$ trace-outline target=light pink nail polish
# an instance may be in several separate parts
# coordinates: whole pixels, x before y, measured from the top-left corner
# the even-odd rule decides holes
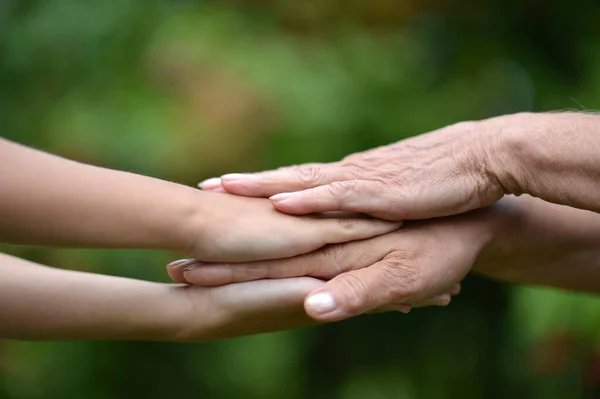
[[[189,263],[195,261],[192,259],[180,259],[167,264],[167,267],[173,267],[180,266],[184,264]]]
[[[198,264],[196,263],[193,264],[188,266],[183,269],[184,272],[188,272],[193,270],[197,268],[198,266]]]

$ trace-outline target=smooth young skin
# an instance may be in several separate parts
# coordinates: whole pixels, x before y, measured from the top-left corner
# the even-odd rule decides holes
[[[131,279],[55,269],[5,255],[0,256],[0,338],[28,340],[147,340],[189,342],[208,341],[249,334],[294,328],[316,323],[305,315],[302,304],[304,297],[323,283],[308,277],[243,283],[213,288],[206,288],[183,285],[160,284]]]
[[[268,278],[274,279],[305,275],[331,280],[311,293],[305,301],[307,314],[319,321],[336,321],[398,303],[418,303],[424,299],[452,289],[471,270],[489,277],[509,282],[544,285],[579,291],[600,292],[600,214],[552,204],[526,196],[518,197],[505,197],[494,207],[457,216],[425,221],[408,223],[402,229],[377,238],[327,247],[319,251],[289,259],[238,264],[199,264],[194,269],[170,271],[171,278],[198,285],[209,286]]]
[[[294,217],[275,211],[267,199],[245,198],[224,194],[202,192],[189,187],[139,175],[82,164],[29,148],[0,139],[0,242],[23,244],[113,248],[146,248],[172,250],[205,261],[247,261],[288,257],[311,251],[328,244],[368,238],[395,230],[400,224],[365,218]]]
[[[566,112],[562,113],[524,113],[503,116],[475,122],[463,122],[386,146],[351,155],[339,162],[327,164],[310,164],[253,174],[230,174],[218,179],[209,179],[199,185],[206,190],[223,190],[240,195],[264,197],[270,196],[276,209],[287,214],[306,214],[314,212],[337,211],[359,212],[390,220],[426,219],[458,214],[490,205],[506,194],[528,194],[550,202],[600,212],[600,115]]]
[[[171,278],[197,285],[208,286],[268,278],[273,279],[300,276],[309,276],[330,281],[312,292],[305,302],[306,312],[318,321],[336,321],[380,309],[409,304],[416,306],[432,304],[430,298],[444,298],[440,305],[447,305],[450,300],[449,293],[457,293],[457,286],[469,271],[479,253],[493,237],[493,227],[482,214],[487,212],[480,211],[454,219],[450,218],[429,223],[415,222],[406,225],[398,231],[372,239],[340,245],[329,246],[319,251],[285,260],[276,260],[237,264],[204,264],[170,271]]]

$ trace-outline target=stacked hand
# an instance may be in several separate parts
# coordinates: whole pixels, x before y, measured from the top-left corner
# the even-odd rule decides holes
[[[470,271],[479,255],[492,239],[499,228],[509,220],[494,204],[506,194],[530,194],[558,204],[576,205],[581,208],[595,210],[599,209],[588,188],[598,171],[591,162],[583,163],[581,158],[591,160],[598,149],[585,133],[598,128],[598,116],[565,113],[561,114],[516,114],[475,122],[464,122],[387,146],[356,154],[331,164],[309,164],[253,174],[231,174],[202,182],[200,186],[203,190],[255,197],[269,197],[274,208],[283,213],[301,215],[338,211],[366,214],[376,218],[397,221],[433,219],[427,222],[405,222],[401,229],[383,236],[359,242],[330,246],[316,252],[288,259],[263,262],[217,264],[192,262],[170,268],[170,274],[176,281],[207,286],[267,278],[275,279],[296,276],[311,276],[328,281],[312,292],[305,301],[306,312],[317,321],[338,320],[366,312],[384,309],[409,310],[408,305],[444,305],[450,301],[450,294],[458,292],[458,283]],[[569,168],[563,174],[571,184],[565,187],[550,182],[551,173],[561,169],[557,163]],[[572,147],[584,156],[578,158],[561,150],[561,136],[569,132],[571,140],[563,143],[562,147]],[[541,171],[538,176],[532,171],[534,167]]]
[[[340,162],[331,164],[312,164],[247,175],[231,174],[218,179],[209,179],[199,185],[204,191],[226,192],[242,196],[269,197],[275,210],[292,215],[310,215],[335,211],[367,214],[376,218],[398,221],[432,218],[462,213],[490,205],[503,196],[504,190],[491,173],[487,160],[478,157],[487,138],[474,124],[463,123],[388,146],[349,156]],[[427,223],[408,222],[399,230],[377,238],[326,247],[318,251],[292,258],[248,263],[223,263],[231,260],[215,257],[198,261],[217,261],[221,263],[202,263],[191,260],[174,263],[168,269],[174,281],[204,286],[214,286],[252,280],[310,276],[327,281],[308,296],[305,302],[306,313],[318,321],[339,320],[367,312],[394,309],[407,312],[413,307],[432,305],[448,305],[451,295],[460,292],[460,282],[470,270],[479,253],[491,238],[493,229],[487,222],[487,211],[482,211],[455,219],[437,220]],[[236,261],[251,260],[239,256]]]
[[[308,276],[323,280],[330,280],[313,290],[306,302],[306,309],[311,317],[320,321],[334,321],[373,311],[394,310],[409,311],[411,306],[446,305],[450,302],[450,295],[459,293],[459,283],[469,271],[479,252],[491,238],[491,230],[477,223],[480,216],[473,214],[457,220],[441,220],[435,223],[413,223],[397,231],[371,239],[329,246],[315,252],[286,259],[240,263],[201,263],[193,259],[172,264],[168,269],[170,276],[178,282],[210,287],[240,282],[267,279],[283,279],[293,277]]]
[[[396,310],[407,312],[414,306],[447,305],[460,288],[459,283],[470,270],[508,281],[540,284],[598,292],[600,280],[600,210],[600,116],[578,113],[510,115],[477,122],[460,123],[388,146],[350,156],[337,163],[305,165],[248,175],[233,174],[202,182],[203,191],[147,177],[80,164],[0,139],[0,181],[5,192],[0,198],[0,242],[77,247],[166,249],[184,253],[192,259],[175,262],[167,268],[172,278],[183,285],[160,284],[44,268],[18,259],[0,256],[0,301],[8,305],[0,308],[0,336],[46,339],[136,339],[203,340],[288,328],[321,321],[334,321],[369,312]],[[540,199],[516,198],[505,194],[528,194]]]

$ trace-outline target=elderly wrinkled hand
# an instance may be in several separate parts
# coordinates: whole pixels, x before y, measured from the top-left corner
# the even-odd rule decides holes
[[[332,211],[344,211],[366,213],[379,218],[391,220],[417,220],[458,214],[493,204],[505,194],[528,194],[549,202],[600,212],[600,115],[569,112],[557,113],[524,113],[501,116],[476,122],[463,122],[386,146],[349,156],[339,162],[324,164],[309,164],[253,174],[232,174],[200,183],[201,188],[248,196],[270,196],[274,207],[282,212],[292,214]]]
[[[202,189],[224,191],[239,195],[249,196],[270,197],[276,209],[288,214],[305,214],[317,212],[338,211],[366,213],[378,218],[393,220],[423,219],[457,214],[492,204],[504,195],[504,190],[491,171],[491,161],[488,155],[497,153],[484,148],[497,142],[489,135],[490,129],[486,129],[474,122],[459,124],[364,152],[351,155],[338,162],[326,164],[308,164],[252,174],[231,174],[199,183]]]
[[[253,280],[309,276],[328,281],[310,293],[305,301],[305,309],[310,316],[319,321],[336,321],[372,311],[396,309],[407,312],[407,306],[447,305],[450,301],[450,294],[458,293],[460,282],[470,270],[480,252],[493,236],[491,225],[488,221],[488,210],[481,210],[457,217],[421,222],[411,222],[398,231],[372,239],[330,246],[315,252],[287,259],[243,263],[221,264],[201,263],[191,260],[186,264],[169,268],[169,273],[175,281],[204,286],[214,286]]]

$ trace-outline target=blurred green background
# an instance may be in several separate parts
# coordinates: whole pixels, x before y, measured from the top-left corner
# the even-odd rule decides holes
[[[142,0],[0,0],[0,135],[17,141],[86,162],[146,174],[192,185],[204,178],[228,172],[251,171],[309,161],[334,161],[349,153],[384,144],[463,120],[483,118],[521,110],[600,109],[600,3],[592,0],[562,1],[332,0],[158,1]],[[408,315],[393,314],[368,316],[328,326],[196,345],[117,342],[35,343],[0,341],[0,399],[95,399],[196,397],[213,398],[433,399],[444,398],[597,398],[600,381],[600,302],[593,297],[532,288],[511,288],[470,276],[450,308],[417,310]],[[165,281],[164,266],[175,254],[149,251],[99,251],[1,247],[6,251],[53,266]]]

